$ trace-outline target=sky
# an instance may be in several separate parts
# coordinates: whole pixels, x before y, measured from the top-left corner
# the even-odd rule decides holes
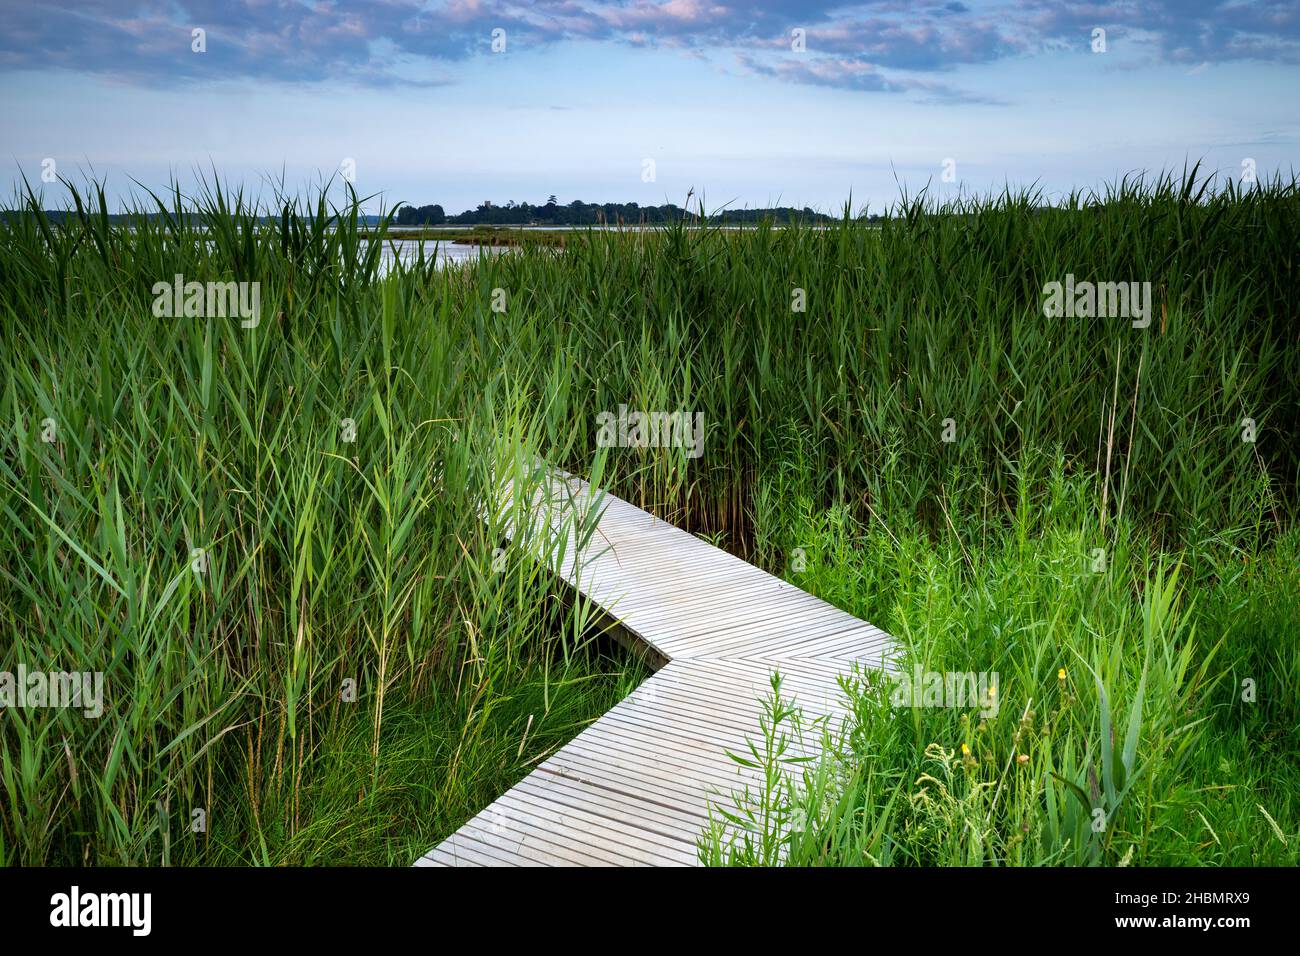
[[[690,193],[714,209],[775,206],[876,210],[924,188],[941,197],[1036,185],[1048,198],[1103,186],[1127,174],[1180,169],[1198,160],[1224,177],[1287,175],[1300,166],[1300,1],[1034,3],[1018,0],[869,3],[539,0],[532,2],[386,0],[364,3],[286,0],[0,0],[0,182],[6,206],[26,176],[52,209],[63,206],[65,192],[41,175],[105,181],[111,204],[176,181],[190,191],[201,171],[267,196],[276,181],[297,192],[350,177],[371,208],[439,203],[452,213],[490,201],[684,203]]]

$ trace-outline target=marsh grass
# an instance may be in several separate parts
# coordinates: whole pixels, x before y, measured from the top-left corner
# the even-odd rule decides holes
[[[767,512],[766,540],[799,541],[808,556],[808,566],[790,580],[891,631],[900,640],[902,671],[996,673],[996,713],[986,706],[917,707],[895,697],[890,680],[860,671],[842,680],[850,717],[827,733],[825,760],[786,776],[758,799],[772,805],[767,828],[741,836],[716,828],[701,841],[702,857],[715,865],[764,863],[759,847],[774,847],[792,865],[1295,865],[1300,858],[1300,602],[1300,535],[1294,526],[1264,543],[1253,531],[1227,541],[1170,549],[1134,523],[1110,524],[1111,561],[1104,572],[1094,571],[1088,547],[1098,534],[1096,477],[1068,476],[1064,457],[1038,456],[1039,465],[1016,476],[1033,507],[1014,507],[964,538],[953,530],[933,539],[912,516],[891,513],[861,525],[842,510],[801,510],[793,497],[783,513]]]
[[[9,221],[3,238],[5,390],[0,402],[9,431],[0,468],[5,503],[3,667],[103,671],[107,712],[97,721],[66,710],[6,709],[2,734],[0,858],[15,863],[410,862],[635,685],[635,665],[600,654],[584,602],[562,603],[542,563],[499,548],[502,516],[485,525],[475,508],[500,482],[535,483],[536,434],[508,368],[474,359],[477,311],[465,315],[468,338],[455,341],[439,325],[467,279],[450,273],[438,279],[449,299],[415,302],[432,273],[419,262],[387,282],[378,282],[377,249],[358,242],[355,204],[337,213],[319,202],[310,218],[290,204],[268,222],[215,186],[193,213],[180,204],[131,231],[106,226],[103,198],[68,224],[52,227],[38,211]],[[154,319],[149,290],[178,272],[188,281],[236,279],[262,282],[263,316],[255,329],[226,318]],[[190,833],[193,810],[206,813],[206,833]]]
[[[1115,631],[1130,634],[1156,568],[1196,599],[1197,645],[1183,682],[1198,703],[1245,675],[1294,679],[1296,661],[1270,644],[1293,613],[1284,570],[1266,557],[1291,539],[1297,476],[1295,296],[1299,219],[1294,181],[1209,190],[1192,174],[1132,181],[1046,209],[1032,192],[943,206],[921,197],[903,201],[875,227],[847,216],[838,225],[570,233],[561,250],[528,244],[460,270],[423,256],[381,268],[386,223],[363,229],[357,196],[252,199],[209,181],[196,196],[146,196],[130,229],[111,225],[102,188],[68,192],[74,216],[52,223],[33,194],[0,224],[0,306],[3,540],[0,665],[104,671],[108,710],[97,722],[60,710],[5,710],[0,738],[0,858],[23,863],[392,861],[435,842],[640,678],[633,663],[598,653],[590,608],[563,600],[546,564],[502,544],[503,523],[479,520],[507,472],[527,487],[539,458],[587,476],[664,517],[781,572],[811,532],[870,536],[873,558],[847,553],[808,585],[925,649],[934,629],[971,630],[985,612],[978,569],[1001,568],[1014,616],[985,626],[990,653],[1020,654],[1024,632],[1081,654],[1066,660],[1080,703],[1067,713],[1070,753],[1035,754],[1034,772],[1084,781],[1099,733],[1084,664],[1097,670],[1122,723],[1134,694],[1133,672],[1082,639],[1098,601]],[[1069,272],[1081,279],[1151,281],[1157,299],[1153,324],[1043,317],[1041,288]],[[596,414],[619,407],[703,412],[708,434],[702,459],[677,448],[596,450]],[[151,289],[179,274],[187,281],[260,282],[262,314],[254,329],[227,318],[153,318]],[[898,738],[897,763],[835,799],[902,813],[925,745],[951,748],[955,736],[928,725]],[[1232,719],[1212,708],[1202,727],[1242,741],[1221,754],[1246,782],[1274,769],[1248,754],[1260,739],[1289,754],[1277,699]],[[1225,777],[1139,773],[1193,788],[1159,803],[1130,787],[1119,814],[1145,813],[1142,833],[1187,829]],[[844,817],[871,837],[867,859],[950,859],[939,833],[905,852],[881,815]],[[1100,546],[1110,555],[1113,583],[1079,582],[1061,606],[1050,574]],[[1065,656],[1044,652],[1011,667],[1028,694]],[[1092,851],[1061,835],[1026,860],[1092,860]],[[1059,481],[1045,487],[1030,466],[1034,448],[1059,449]],[[1175,655],[1191,641],[1168,629],[1125,646]],[[1058,487],[1072,489],[1072,538],[1047,519]],[[932,622],[915,605],[923,579],[941,589],[945,617]],[[996,813],[1028,812],[1031,790],[1003,786]],[[1143,720],[1139,763],[1153,733],[1176,733],[1181,722]],[[1253,821],[1253,786],[1220,794]],[[1274,801],[1269,811],[1295,847],[1294,811]],[[1058,834],[1076,834],[1066,787],[1056,809]],[[1166,669],[1144,707],[1177,699]],[[1203,858],[1235,859],[1219,827]],[[192,808],[207,809],[208,834],[187,832]],[[985,812],[980,796],[935,814]],[[1259,440],[1242,442],[1242,418],[1257,422]],[[994,834],[981,852],[1010,860]],[[1031,570],[1048,583],[1011,590]],[[791,311],[795,288],[806,291],[807,311]],[[955,442],[940,441],[944,418],[955,421]],[[896,719],[869,733],[904,734]]]

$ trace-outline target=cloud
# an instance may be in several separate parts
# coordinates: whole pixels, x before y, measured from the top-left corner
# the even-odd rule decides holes
[[[736,58],[746,70],[752,73],[796,83],[853,91],[918,94],[923,101],[975,104],[999,104],[1003,101],[968,93],[946,84],[931,80],[883,72],[875,64],[848,59],[821,58],[812,60],[784,61],[770,64],[759,61],[748,55],[741,54]]]
[[[1022,3],[1026,26],[1045,41],[1067,41],[1077,47],[1086,47],[1091,28],[1106,28],[1109,40],[1128,37],[1151,45],[1157,60],[1192,66],[1242,60],[1300,63],[1300,5],[1293,0],[1142,0],[1108,3],[1068,3],[1057,0],[1049,4]]]
[[[1188,66],[1249,59],[1300,63],[1300,5],[1291,0],[1117,0],[1107,3],[928,0],[868,0],[858,3],[779,0],[662,0],[499,2],[495,0],[379,0],[350,4],[329,0],[79,0],[77,7],[13,4],[0,43],[0,70],[67,69],[148,85],[235,79],[304,83],[342,81],[362,86],[441,83],[430,63],[451,77],[455,62],[490,53],[493,29],[504,30],[509,52],[575,41],[673,49],[695,56],[731,50],[751,74],[792,82],[868,92],[920,94],[943,100],[979,101],[932,76],[964,67],[1054,49],[1086,50],[1093,27],[1106,27],[1111,42],[1131,37],[1160,60]],[[806,53],[791,54],[791,30],[805,30]],[[206,53],[191,52],[192,29],[206,30]]]

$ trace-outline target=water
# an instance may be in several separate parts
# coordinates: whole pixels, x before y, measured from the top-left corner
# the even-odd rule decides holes
[[[467,226],[394,226],[389,228],[384,241],[380,269],[381,274],[387,273],[398,256],[407,265],[418,256],[418,249],[423,248],[427,258],[436,255],[439,266],[472,264],[481,257],[493,256],[509,251],[510,247],[466,244],[458,244],[446,239],[403,239],[402,231],[436,232],[440,230],[463,234]],[[534,229],[540,232],[586,231],[613,231],[630,232],[662,230],[662,225],[559,225],[532,227],[504,227],[516,232]],[[740,230],[753,227],[742,225],[724,225],[711,228],[727,230]],[[699,229],[697,225],[687,229]]]
[[[421,240],[390,237],[384,241],[380,267],[380,273],[387,273],[399,256],[403,264],[409,264],[417,258],[421,247],[427,260],[436,256],[438,267],[476,262],[480,257],[484,258],[501,253],[501,248],[451,243],[447,240]]]

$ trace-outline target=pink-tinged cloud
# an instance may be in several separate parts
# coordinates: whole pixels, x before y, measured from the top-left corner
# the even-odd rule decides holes
[[[402,82],[388,52],[450,64],[487,53],[493,29],[506,29],[512,53],[534,51],[562,42],[621,44],[707,54],[729,50],[745,56],[748,69],[780,80],[878,92],[929,91],[932,96],[961,99],[962,92],[925,76],[1055,48],[1086,50],[1092,28],[1102,25],[1113,41],[1145,36],[1153,56],[1190,65],[1236,60],[1300,62],[1300,5],[1292,0],[1140,0],[1086,4],[1000,0],[970,5],[954,0],[839,2],[668,0],[498,2],[494,0],[377,0],[356,4],[286,0],[87,0],[75,10],[26,3],[10,9],[0,43],[0,70],[55,68],[101,74],[146,84],[243,77],[296,83],[340,79],[363,85]],[[208,53],[191,54],[188,30],[198,25],[208,31]],[[789,63],[791,29],[805,30],[806,51]]]

